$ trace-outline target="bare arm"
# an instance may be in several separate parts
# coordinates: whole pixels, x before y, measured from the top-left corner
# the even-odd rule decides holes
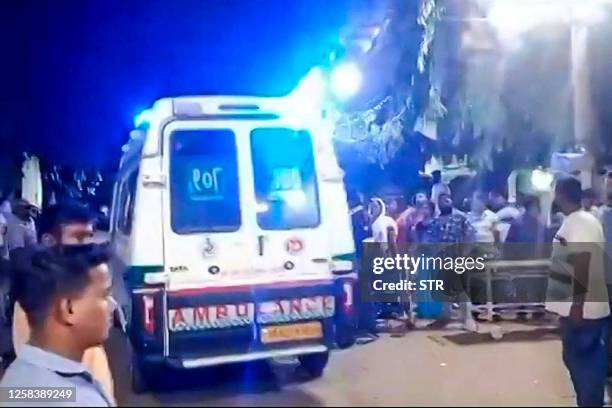
[[[501,236],[500,232],[498,228],[499,224],[496,222],[495,221],[492,225],[492,231],[494,239],[494,243],[498,245],[501,241]]]
[[[590,280],[589,271],[591,254],[587,252],[580,252],[582,253],[570,254],[568,257],[568,261],[572,266],[574,271],[573,294],[573,300],[572,307],[579,307],[581,310],[584,304],[586,293],[589,286],[589,278]]]

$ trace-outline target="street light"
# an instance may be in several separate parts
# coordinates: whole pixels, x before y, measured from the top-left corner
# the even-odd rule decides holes
[[[519,35],[533,29],[549,24],[567,23],[572,24],[594,24],[601,21],[605,15],[603,6],[612,4],[611,0],[493,0],[487,14],[487,19],[497,30],[499,35],[505,39],[514,39]]]
[[[345,100],[355,95],[360,90],[363,80],[363,75],[358,65],[353,62],[345,62],[333,68],[331,75],[331,88],[334,95],[340,101]]]

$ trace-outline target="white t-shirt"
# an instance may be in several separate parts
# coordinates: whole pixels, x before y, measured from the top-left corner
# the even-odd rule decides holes
[[[397,224],[394,219],[389,216],[381,215],[373,222],[372,227],[372,233],[371,242],[386,243],[388,242],[388,229],[391,228],[394,230],[396,237],[398,232],[398,228]]]
[[[496,214],[499,220],[515,220],[519,218],[522,214],[521,210],[515,207],[511,206],[507,206],[497,211],[497,213]]]
[[[590,213],[581,209],[566,216],[554,239],[553,264],[562,264],[568,254],[589,251],[591,255],[589,270],[589,282],[584,306],[583,317],[587,319],[599,319],[604,318],[610,314],[607,292],[604,264],[603,246],[605,241],[602,226],[598,219]],[[572,305],[571,298],[563,302],[547,302],[546,307],[549,310],[562,316],[568,316]],[[573,273],[572,268],[566,263],[568,268],[564,270],[568,273]],[[560,245],[560,238],[564,239],[568,245]],[[549,289],[555,281],[549,280]],[[597,245],[598,249],[593,246]]]
[[[470,223],[475,230],[475,242],[482,243],[495,243],[494,231],[497,227],[499,221],[497,215],[493,212],[487,209],[480,215],[476,215],[471,213],[467,216]]]

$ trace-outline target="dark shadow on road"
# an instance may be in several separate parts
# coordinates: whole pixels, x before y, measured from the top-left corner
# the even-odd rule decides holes
[[[151,393],[140,395],[132,394],[130,378],[130,351],[124,336],[114,329],[106,345],[114,378],[116,399],[119,405],[159,405],[163,406],[188,405],[243,406],[247,405],[278,406],[324,406],[315,396],[291,386],[307,380],[300,373],[297,362],[287,361],[270,363],[263,361],[241,364],[228,365],[183,371],[167,369],[163,372],[160,383],[154,384]]]
[[[507,342],[522,342],[545,341],[551,341],[559,340],[558,330],[553,328],[538,328],[540,329],[524,330],[518,330],[504,333],[502,338],[498,340],[493,339],[489,333],[465,333],[443,336],[443,338],[457,345],[465,346],[470,345],[474,345],[490,343]]]

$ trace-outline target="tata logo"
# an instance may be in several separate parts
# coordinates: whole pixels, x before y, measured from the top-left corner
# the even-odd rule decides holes
[[[210,257],[214,256],[216,251],[216,247],[215,245],[210,238],[211,237],[206,237],[202,252],[205,257]]]
[[[291,254],[296,254],[301,252],[304,248],[304,241],[299,238],[291,238],[286,241],[285,246],[286,251]]]

